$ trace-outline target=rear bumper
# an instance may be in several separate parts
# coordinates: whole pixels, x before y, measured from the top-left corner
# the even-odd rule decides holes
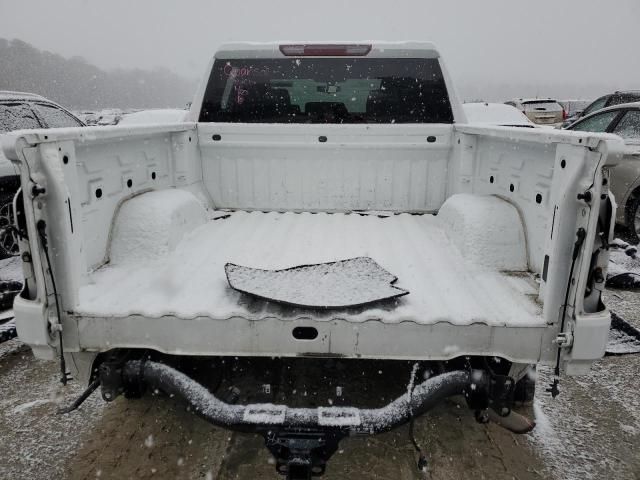
[[[269,318],[254,321],[236,317],[222,320],[200,317],[186,320],[170,316],[151,318],[139,316],[113,318],[103,317],[72,317],[66,326],[65,351],[103,352],[114,349],[151,349],[165,354],[191,356],[333,357],[402,360],[447,360],[466,355],[502,357],[515,363],[550,363],[555,360],[555,350],[546,347],[554,337],[553,330],[547,326],[525,327],[490,326],[485,324],[455,325],[445,322],[427,325],[412,322],[386,323],[379,321],[353,322],[345,320],[318,321],[309,319],[289,320]],[[296,339],[293,333],[297,327],[308,327],[318,332],[314,339]]]

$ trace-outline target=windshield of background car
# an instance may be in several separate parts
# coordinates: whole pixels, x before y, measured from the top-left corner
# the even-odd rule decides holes
[[[608,127],[614,118],[619,114],[619,109],[598,114],[581,121],[570,127],[571,130],[590,132],[605,132]]]
[[[613,130],[612,133],[616,134],[627,140],[640,141],[640,111],[636,110],[628,110]]]
[[[441,69],[437,59],[307,58],[216,60],[205,94],[200,118],[200,122],[284,123],[453,123],[453,115]]]
[[[608,97],[601,97],[592,103],[583,110],[582,116],[585,116],[594,112],[604,107],[607,101]]]
[[[0,104],[0,132],[8,132],[23,129],[36,129],[41,127],[32,110],[25,104],[15,103],[13,104]]]
[[[563,107],[559,103],[555,101],[538,101],[534,102],[523,102],[524,112],[534,112],[538,111],[543,112],[553,112],[562,111]]]

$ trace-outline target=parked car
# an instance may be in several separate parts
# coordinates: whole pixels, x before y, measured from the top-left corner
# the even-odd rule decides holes
[[[558,100],[558,103],[564,107],[566,119],[563,122],[563,127],[571,123],[569,119],[574,117],[574,122],[577,117],[586,107],[593,102],[590,100],[581,100],[572,99],[568,100]]]
[[[72,111],[73,114],[83,122],[86,126],[91,126],[96,124],[99,116],[97,112],[89,111]]]
[[[170,124],[183,122],[188,112],[187,110],[179,109],[151,109],[125,114],[117,125],[157,124]]]
[[[550,99],[517,99],[504,103],[514,107],[525,114],[531,121],[539,125],[556,127],[560,127],[567,114],[563,107],[557,100]]]
[[[124,113],[121,109],[106,109],[98,113],[95,125],[102,126],[108,126],[117,125],[123,117]]]
[[[20,177],[32,193],[15,202],[29,237],[19,243],[29,262],[22,265],[30,281],[14,303],[19,336],[39,358],[58,359],[65,379],[66,367],[89,388],[72,407],[76,407],[99,386],[106,401],[160,391],[187,403],[191,410],[217,426],[264,435],[278,471],[294,479],[320,475],[343,437],[386,432],[424,413],[449,396],[462,394],[480,423],[498,417],[498,424],[522,434],[534,425],[512,410],[518,391],[531,401],[535,381],[528,373],[531,363],[553,366],[556,376],[549,391],[557,395],[557,376],[586,374],[604,354],[612,318],[601,297],[608,265],[610,232],[599,227],[613,222],[606,182],[607,168],[625,145],[617,136],[469,125],[436,46],[428,43],[382,42],[357,45],[245,43],[222,46],[213,58],[184,124],[95,128],[86,136],[81,129],[9,134],[2,139],[6,154],[31,176]],[[354,405],[347,388],[338,405],[294,405],[295,400],[259,381],[245,387],[260,392],[227,402],[225,391],[206,385],[230,362],[242,362],[242,357],[255,359],[260,379],[287,374],[280,361],[296,361],[306,373],[295,385],[340,384],[335,362],[350,370],[360,361],[381,365],[405,361],[409,370],[395,397],[369,406]],[[227,384],[234,385],[243,369],[224,368]],[[322,378],[312,377],[313,365],[322,365]]]
[[[47,128],[74,127],[84,126],[84,123],[66,109],[56,103],[36,94],[10,91],[0,91],[0,134],[16,130]],[[5,157],[0,148],[0,233],[0,250],[0,259],[18,253],[18,246],[15,235],[7,233],[3,228],[13,223],[12,218],[13,214],[11,206],[13,198],[19,187],[19,180],[18,173],[14,165]]]
[[[500,103],[489,103],[479,102],[477,103],[467,103],[463,104],[463,108],[469,123],[476,124],[515,127],[534,128],[536,125],[523,113],[513,106]]]
[[[613,93],[602,96],[592,102],[581,111],[572,112],[563,123],[563,128],[568,126],[574,123],[578,120],[604,108],[621,104],[631,103],[640,101],[640,90],[630,90],[628,91],[617,91]]]
[[[636,241],[640,241],[640,102],[609,107],[595,112],[569,126],[567,130],[580,131],[611,133],[621,136],[627,145],[627,150],[621,162],[611,170],[610,188],[616,199],[618,206],[616,222],[627,228]]]

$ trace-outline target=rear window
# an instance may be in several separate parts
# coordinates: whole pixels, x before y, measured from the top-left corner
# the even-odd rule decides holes
[[[17,104],[0,104],[0,133],[23,129],[36,129],[41,127],[32,110],[25,104],[15,103]]]
[[[533,102],[523,102],[524,112],[534,112],[539,111],[543,112],[546,111],[553,112],[558,111],[562,111],[563,107],[556,101],[537,101]]]
[[[200,118],[200,122],[284,123],[453,123],[453,117],[444,79],[437,59],[316,58],[216,60],[206,91]]]
[[[53,105],[43,104],[38,103],[34,105],[39,114],[49,128],[75,127],[82,126],[80,122],[59,108]]]

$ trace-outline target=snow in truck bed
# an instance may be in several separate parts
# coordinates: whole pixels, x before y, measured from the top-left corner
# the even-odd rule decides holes
[[[209,221],[197,227],[178,242],[174,250],[155,259],[133,260],[104,266],[89,275],[89,284],[81,287],[76,312],[81,315],[106,317],[138,314],[149,317],[172,315],[182,318],[208,317],[219,319],[238,317],[254,320],[270,317],[291,319],[302,317],[320,320],[344,319],[357,322],[375,319],[388,323],[411,321],[422,324],[445,322],[462,325],[474,323],[497,325],[537,326],[542,325],[541,306],[534,300],[538,289],[529,274],[507,274],[466,261],[444,231],[438,217],[431,215],[398,214],[383,218],[355,213],[272,213],[235,211],[227,217]],[[367,307],[320,311],[277,305],[233,290],[228,284],[224,267],[227,262],[263,269],[281,269],[301,265],[335,261],[355,257],[369,257],[398,278],[396,286],[408,290],[409,294],[397,299]]]

